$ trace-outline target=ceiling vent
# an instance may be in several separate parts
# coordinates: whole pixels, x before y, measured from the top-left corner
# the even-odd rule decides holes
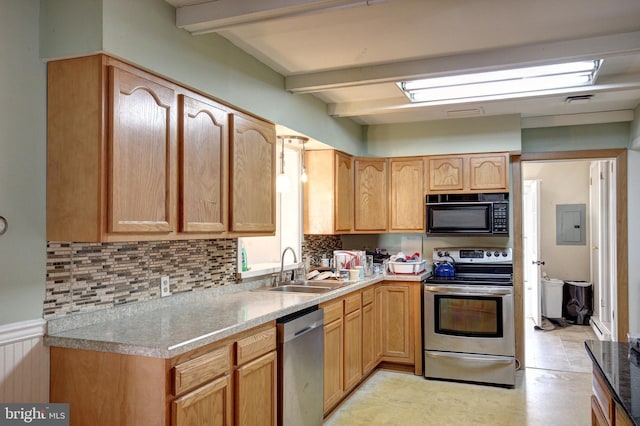
[[[570,96],[565,99],[565,102],[569,104],[584,104],[589,103],[591,99],[594,95],[592,94],[588,94],[586,95],[582,95]]]
[[[482,107],[477,108],[460,109],[454,110],[447,110],[446,113],[447,117],[457,118],[458,117],[464,117],[479,116],[484,114],[484,111]]]

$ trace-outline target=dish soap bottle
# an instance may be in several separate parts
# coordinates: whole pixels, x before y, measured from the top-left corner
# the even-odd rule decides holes
[[[245,272],[249,270],[248,264],[246,251],[244,247],[242,247],[241,250],[241,267],[243,272]]]

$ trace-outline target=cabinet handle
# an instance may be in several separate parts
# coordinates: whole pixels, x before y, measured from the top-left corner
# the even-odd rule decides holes
[[[217,201],[211,200],[200,200],[200,202],[207,204],[217,204]]]

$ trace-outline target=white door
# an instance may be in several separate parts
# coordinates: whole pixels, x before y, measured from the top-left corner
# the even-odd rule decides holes
[[[591,280],[593,287],[593,318],[600,338],[615,340],[617,335],[615,318],[616,298],[615,237],[615,176],[613,172],[614,163],[610,160],[592,162],[590,166],[590,226],[591,260]]]
[[[540,217],[539,213],[540,195],[539,190],[540,180],[528,180],[523,182],[523,229],[524,269],[524,283],[526,295],[526,306],[525,311],[526,315],[531,317],[537,326],[541,326],[542,319],[541,310],[542,297],[541,284],[541,271],[540,266],[545,263],[539,259],[540,237],[539,231],[540,225]]]

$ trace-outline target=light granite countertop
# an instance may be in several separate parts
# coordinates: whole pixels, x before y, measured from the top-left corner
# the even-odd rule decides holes
[[[224,294],[214,291],[205,291],[176,295],[167,298],[133,304],[122,309],[112,308],[110,312],[79,314],[69,318],[49,321],[48,333],[45,337],[45,343],[49,346],[83,349],[162,358],[170,358],[298,311],[333,299],[384,280],[407,281],[423,281],[427,273],[418,275],[379,275],[347,285],[323,294],[295,293],[248,290]]]

